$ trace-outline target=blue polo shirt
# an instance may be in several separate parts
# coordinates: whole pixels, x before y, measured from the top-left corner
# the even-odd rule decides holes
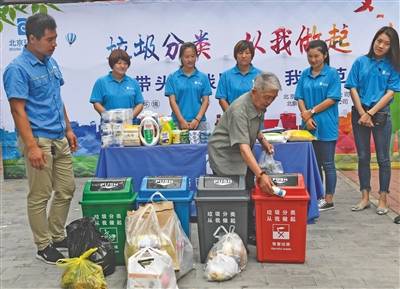
[[[103,77],[97,79],[94,85],[90,99],[90,103],[99,103],[103,105],[106,110],[125,108],[134,108],[136,105],[144,103],[144,101],[139,84],[136,80],[126,75],[125,75],[120,82],[113,78],[111,72]]]
[[[312,75],[311,67],[304,70],[298,82],[295,93],[295,100],[303,100],[307,109],[311,109],[322,102],[327,99],[332,99],[336,101],[335,104],[325,110],[314,115],[313,118],[317,125],[317,129],[310,131],[318,140],[325,141],[330,141],[337,140],[338,136],[338,126],[339,122],[338,107],[338,103],[341,98],[341,83],[339,75],[336,69],[325,64],[319,75],[315,76]]]
[[[352,88],[356,88],[362,104],[370,107],[376,104],[389,89],[395,92],[400,91],[400,77],[398,72],[397,72],[386,58],[378,60],[364,55],[356,59],[356,60],[353,64],[345,84],[345,88],[351,89]]]
[[[37,58],[32,52],[24,48],[21,54],[12,61],[6,68],[3,77],[4,87],[8,100],[15,98],[25,100],[25,110],[27,114],[34,137],[43,137],[53,139],[59,139],[65,136],[66,125],[64,115],[64,106],[60,92],[60,88],[64,83],[59,67],[55,60],[51,57],[47,57],[42,61]]]
[[[211,95],[212,93],[210,84],[207,75],[201,72],[196,69],[190,76],[185,75],[182,69],[179,69],[168,76],[165,87],[165,96],[175,95],[178,106],[182,115],[186,121],[192,121],[197,115],[202,104],[202,97]],[[172,111],[172,117],[175,122],[177,122],[176,116]],[[205,114],[200,121],[205,121],[206,119]]]
[[[222,73],[219,80],[215,97],[218,99],[224,99],[230,104],[240,96],[247,92],[251,90],[253,86],[253,79],[262,72],[258,69],[251,65],[249,70],[246,74],[242,74],[237,66],[234,67]]]

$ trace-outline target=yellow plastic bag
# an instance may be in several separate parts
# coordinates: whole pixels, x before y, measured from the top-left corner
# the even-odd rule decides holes
[[[62,259],[58,260],[56,264],[60,267],[65,269],[61,279],[61,287],[64,289],[107,289],[107,285],[104,277],[102,267],[87,259],[98,249],[96,248],[92,248],[83,253],[80,257]]]
[[[305,130],[286,130],[288,131],[284,131],[283,134],[288,141],[311,141],[316,140],[315,136],[312,135],[309,131]]]

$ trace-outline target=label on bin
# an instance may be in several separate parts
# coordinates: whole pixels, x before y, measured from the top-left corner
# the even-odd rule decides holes
[[[147,178],[147,184],[146,188],[149,189],[177,189],[181,187],[182,183],[182,177],[155,177],[151,178]]]
[[[119,191],[124,189],[126,180],[103,180],[101,181],[93,181],[91,182],[90,191],[94,192],[97,191]]]
[[[230,177],[205,177],[204,180],[204,187],[207,188],[238,188],[239,184],[239,176],[234,176]]]
[[[286,175],[282,174],[283,175],[270,175],[271,180],[278,186],[298,186],[298,175],[294,174],[290,175]]]
[[[274,224],[272,225],[273,239],[280,240],[289,240],[290,238],[290,225],[288,224]]]

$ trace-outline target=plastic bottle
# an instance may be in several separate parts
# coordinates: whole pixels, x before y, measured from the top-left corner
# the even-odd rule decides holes
[[[161,131],[160,132],[160,138],[159,143],[162,145],[168,145],[172,143],[172,129],[170,123],[168,119],[160,118]]]
[[[140,139],[143,145],[147,146],[151,146],[157,144],[159,137],[160,133],[159,132],[159,127],[156,121],[153,117],[149,116],[145,116],[142,120],[140,126]]]
[[[281,188],[277,186],[273,186],[272,188],[275,195],[276,195],[283,198],[286,194],[286,190],[282,189]]]

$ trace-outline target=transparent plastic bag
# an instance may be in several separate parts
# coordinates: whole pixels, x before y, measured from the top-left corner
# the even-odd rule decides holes
[[[248,261],[247,252],[242,240],[238,234],[234,233],[234,226],[230,226],[229,232],[227,232],[224,226],[220,226],[217,230],[218,232],[221,227],[227,233],[222,236],[216,244],[214,244],[208,254],[205,271],[206,278],[210,281],[220,281],[229,280],[242,271],[246,266]]]
[[[160,227],[157,218],[156,212],[153,206],[141,206],[138,210],[134,211],[129,211],[126,218],[125,223],[126,240],[124,254],[125,258],[125,262],[127,265],[128,258],[133,255],[138,251],[143,248],[150,247],[158,249],[161,249],[162,245],[162,241],[160,235]]]
[[[259,165],[262,170],[266,171],[267,174],[280,174],[284,173],[283,167],[281,162],[274,159],[272,154],[269,154],[264,151],[263,151],[259,159]]]
[[[174,266],[177,271],[177,279],[182,277],[193,269],[194,259],[193,247],[189,239],[183,229],[179,219],[173,208],[173,203],[169,201],[159,192],[155,192],[150,198],[151,205],[153,205],[156,210],[160,228],[162,234],[170,239],[173,245],[173,248],[165,247],[170,249],[167,250],[174,262]],[[157,202],[153,200],[159,195],[161,201]]]
[[[206,277],[208,281],[225,281],[230,279],[237,275],[240,271],[238,264],[234,258],[230,256],[225,255],[221,253],[217,253],[212,259],[208,260],[206,265],[205,272]]]
[[[108,288],[104,277],[102,267],[94,263],[88,259],[93,253],[97,251],[97,248],[93,248],[88,250],[79,257],[58,260],[56,264],[60,267],[65,269],[61,279],[61,287],[64,289],[106,289]]]

